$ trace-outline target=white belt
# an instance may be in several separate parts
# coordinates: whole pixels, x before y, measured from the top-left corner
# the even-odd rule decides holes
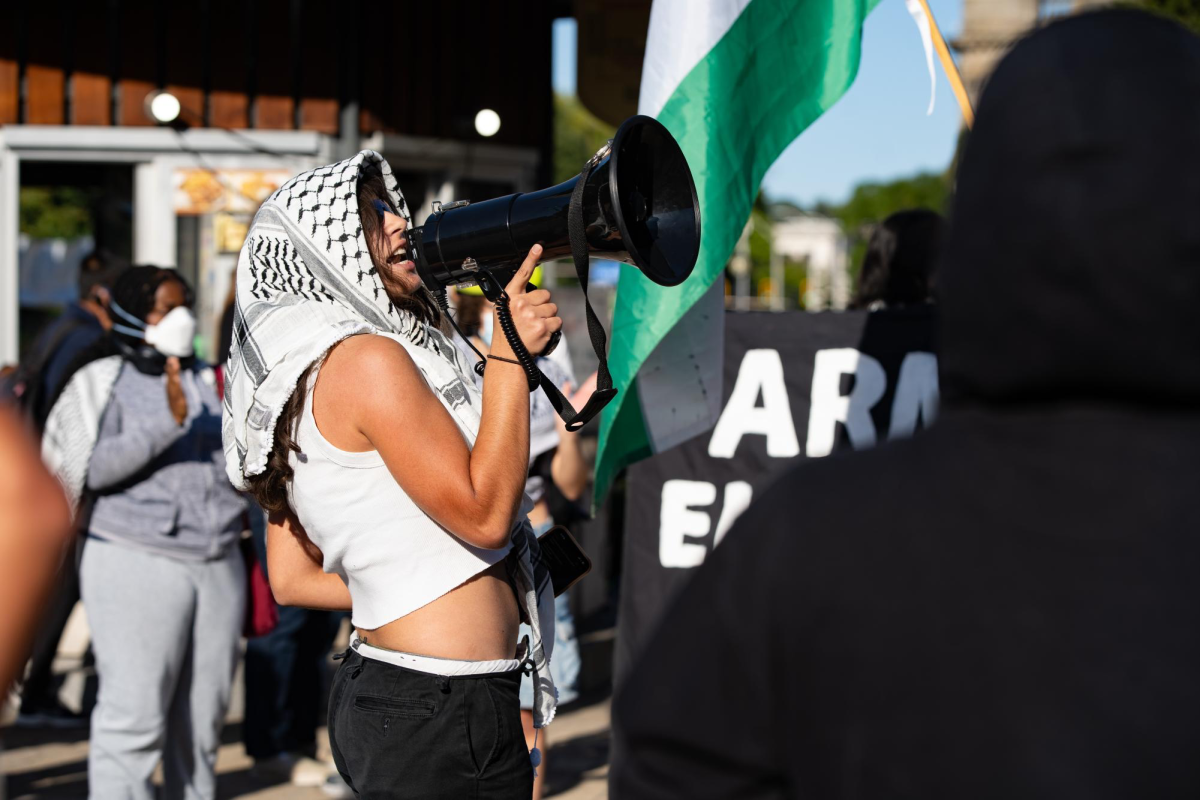
[[[351,642],[351,648],[366,658],[425,673],[443,676],[458,676],[508,672],[517,670],[523,662],[519,659],[502,659],[483,661],[456,660],[408,653],[375,647],[363,642],[356,635]]]

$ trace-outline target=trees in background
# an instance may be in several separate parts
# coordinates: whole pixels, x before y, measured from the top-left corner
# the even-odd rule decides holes
[[[946,215],[951,191],[953,169],[943,173],[927,172],[888,182],[869,182],[858,185],[847,202],[837,205],[819,204],[816,211],[839,220],[850,242],[849,265],[852,286],[856,281],[867,243],[875,226],[893,213],[907,209],[926,208]]]
[[[91,234],[93,225],[90,207],[92,201],[85,190],[69,186],[35,187],[21,187],[19,194],[19,231],[35,239],[72,239]]]
[[[1173,17],[1196,32],[1200,34],[1200,0],[1143,0],[1139,5],[1154,12]]]
[[[554,93],[554,182],[558,183],[569,179],[580,172],[585,162],[609,139],[615,135],[615,128],[600,120],[589,112],[576,97]]]

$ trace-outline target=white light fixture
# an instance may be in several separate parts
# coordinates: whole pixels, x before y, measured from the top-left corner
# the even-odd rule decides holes
[[[483,137],[490,137],[496,134],[500,128],[501,122],[499,114],[495,111],[491,109],[486,108],[481,110],[476,114],[474,122],[476,131]]]
[[[177,97],[168,91],[160,90],[148,95],[145,102],[146,114],[158,124],[168,124],[174,122],[179,116],[181,112],[181,104]]]

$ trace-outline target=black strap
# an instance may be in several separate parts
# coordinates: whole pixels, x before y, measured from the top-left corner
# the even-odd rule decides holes
[[[617,392],[613,385],[607,362],[607,339],[603,327],[590,302],[588,295],[589,261],[582,202],[588,176],[593,165],[589,160],[578,178],[570,201],[568,213],[568,230],[574,264],[584,295],[589,337],[598,360],[597,388],[582,409],[576,412],[562,392],[544,374],[540,374],[540,384],[555,410],[564,421],[569,432],[577,431],[593,418],[616,396]]]
[[[568,208],[568,230],[574,264],[584,295],[589,337],[599,362],[596,391],[592,393],[584,407],[577,412],[560,390],[538,367],[517,335],[507,312],[507,295],[495,280],[487,273],[481,274],[480,285],[485,295],[496,304],[501,327],[521,365],[525,368],[531,392],[540,385],[556,412],[565,421],[568,432],[575,432],[596,416],[617,394],[607,365],[607,339],[603,327],[588,298],[589,261],[582,202],[588,176],[593,166],[594,159],[587,163],[577,180]]]

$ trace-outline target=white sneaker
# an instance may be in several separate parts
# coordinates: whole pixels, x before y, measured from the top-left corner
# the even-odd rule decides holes
[[[339,773],[335,770],[328,777],[322,787],[322,790],[326,796],[340,800],[351,800],[353,793],[349,786],[344,781]]]
[[[259,777],[280,782],[288,782],[297,787],[313,788],[322,786],[332,770],[332,766],[321,761],[300,754],[290,753],[281,753],[269,758],[256,760],[253,769],[253,774]]]

